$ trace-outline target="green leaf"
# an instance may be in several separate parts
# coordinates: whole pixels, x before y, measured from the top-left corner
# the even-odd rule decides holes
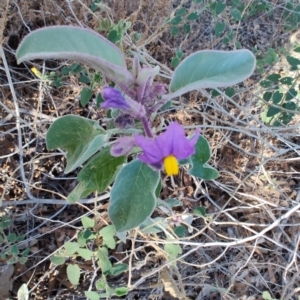
[[[293,80],[295,80],[291,77],[284,77],[280,79],[280,81],[282,84],[291,85],[293,84]]]
[[[185,23],[183,27],[184,33],[189,34],[191,30],[191,28],[190,24],[186,23]]]
[[[241,10],[236,9],[238,8],[232,8],[230,12],[232,17],[233,17],[235,21],[240,21],[242,17],[242,15],[240,11]]]
[[[80,74],[78,81],[82,83],[89,84],[90,82],[90,78],[84,74]]]
[[[282,77],[281,76],[280,74],[272,74],[268,76],[267,79],[268,80],[269,80],[275,83],[279,81],[278,80]]]
[[[66,242],[64,245],[64,247],[66,251],[66,255],[69,256],[73,255],[80,247],[80,245],[78,243],[74,242]]]
[[[29,254],[30,250],[30,248],[26,248],[25,250],[21,252],[21,255],[25,257],[26,256]]]
[[[73,115],[68,115],[59,118],[52,123],[46,135],[46,142],[48,150],[52,150],[58,148],[60,148],[67,151],[67,165],[64,173],[68,173],[77,168],[98,151],[103,144],[108,140],[108,135],[106,135],[104,129],[98,125],[98,121],[91,120],[81,117]]]
[[[20,300],[28,300],[29,298],[29,292],[27,284],[23,283],[19,289],[17,295],[17,299]]]
[[[197,20],[199,18],[199,14],[197,12],[193,12],[191,13],[187,16],[187,20],[194,21],[192,20]]]
[[[91,291],[86,291],[84,292],[86,297],[90,300],[100,300],[100,296],[97,292]]]
[[[110,261],[108,256],[108,252],[107,248],[103,247],[97,251],[97,256],[99,260],[98,263],[101,268],[103,274],[107,274],[111,271],[112,267],[112,265]]]
[[[179,199],[175,198],[168,198],[170,199],[166,199],[165,201],[169,206],[173,207],[182,206],[182,203]]]
[[[102,96],[100,92],[97,96],[96,101],[96,107],[99,108],[100,108],[101,103],[105,102],[104,101],[103,97]]]
[[[74,285],[78,285],[80,277],[80,269],[78,265],[76,264],[71,264],[67,266],[67,275],[70,282]]]
[[[6,262],[6,264],[11,265],[11,264],[15,264],[21,260],[16,256],[11,256]]]
[[[23,234],[18,236],[17,235],[16,241],[19,242],[25,239],[26,235],[27,234]]]
[[[94,191],[94,190],[90,189],[92,190],[87,189],[86,185],[84,182],[80,182],[72,191],[69,195],[68,194],[67,201],[70,203],[74,203],[85,197]]]
[[[178,26],[173,26],[171,30],[171,34],[173,37],[177,35],[179,33],[179,29]]]
[[[159,178],[160,180],[159,172],[155,171],[147,165],[138,160],[134,160],[121,169],[118,175],[111,191],[111,195],[110,206],[108,212],[109,216],[117,231],[120,232],[133,229],[145,221],[152,213],[156,205],[156,201],[155,190],[158,184]]]
[[[211,92],[212,97],[215,97],[220,95],[220,94],[217,90],[213,89]]]
[[[285,103],[281,106],[284,107],[286,109],[295,111],[297,109],[297,105],[293,102],[288,102],[286,103]]]
[[[13,243],[17,241],[17,237],[16,233],[12,232],[14,233],[12,233],[8,235],[7,234],[7,238],[8,242]]]
[[[300,53],[300,46],[297,46],[296,49],[295,47],[293,51],[299,53]]]
[[[167,252],[168,256],[168,261],[172,261],[178,257],[178,255],[182,253],[182,249],[181,249],[180,245],[173,243],[175,244],[165,244],[164,249]],[[171,265],[176,266],[176,261],[174,263],[173,261]]]
[[[159,110],[159,112],[161,112],[169,110],[172,105],[172,101],[167,101]]]
[[[195,208],[193,211],[193,213],[197,215],[204,216],[206,215],[206,208],[203,206],[202,206]]]
[[[80,95],[80,103],[82,107],[83,105],[83,107],[88,103],[92,96],[93,92],[90,88],[86,87],[85,87],[81,90]]]
[[[152,218],[148,218],[140,225],[140,229],[143,233],[148,234],[153,234],[161,232],[168,227],[168,223],[166,219],[161,217],[157,217],[153,219]]]
[[[91,260],[92,256],[93,256],[93,252],[91,250],[87,249],[79,248],[77,251],[77,252],[83,259],[87,260]]]
[[[70,73],[73,74],[77,74],[85,70],[84,66],[83,68],[79,63],[73,63],[72,65],[67,67],[63,67],[61,70],[61,74],[64,75],[69,75]]]
[[[186,236],[186,230],[185,226],[181,225],[178,226],[173,229],[173,230],[175,234],[179,237],[183,237]]]
[[[155,194],[157,198],[159,197],[161,192],[162,186],[162,182],[160,179],[159,181],[155,191]]]
[[[121,264],[115,264],[112,268],[110,272],[110,275],[115,276],[119,275],[126,271],[127,271],[128,267],[128,265],[127,264],[123,264],[119,263]]]
[[[273,299],[269,292],[268,291],[264,291],[262,294],[263,299],[266,300],[275,300],[277,299]]]
[[[182,16],[186,13],[187,9],[183,7],[179,9],[175,12],[176,17],[177,16]]]
[[[123,241],[121,242],[126,243],[127,233],[128,232],[117,232],[116,235],[120,241]]]
[[[291,113],[283,112],[280,116],[279,118],[280,122],[286,125],[293,119],[294,115],[294,113]],[[279,126],[281,125],[280,123]]]
[[[102,237],[103,239],[103,245],[104,245],[111,249],[115,249],[116,245],[116,243],[114,237],[114,236],[116,233],[115,227],[112,225],[108,225],[101,229],[99,233]]]
[[[265,92],[263,96],[263,98],[265,101],[269,101],[272,97],[273,93],[271,92]]]
[[[216,179],[219,175],[218,171],[214,168],[208,165],[207,163],[210,158],[211,154],[210,146],[209,145],[207,140],[202,136],[200,136],[195,147],[196,149],[196,153],[191,157],[192,167],[189,171],[188,173],[191,175],[201,178],[205,180],[211,180]]]
[[[95,237],[95,236],[89,228],[85,230],[78,233],[77,243],[78,242],[80,246],[80,247],[84,247],[87,243],[87,242]]]
[[[18,255],[19,251],[19,250],[17,245],[13,245],[11,248],[10,253],[14,256]]]
[[[0,218],[0,227],[1,229],[5,229],[11,226],[12,225],[12,221],[9,217],[4,215],[4,216]]]
[[[260,85],[265,88],[267,88],[273,85],[272,81],[268,80],[264,80],[260,82]]]
[[[86,216],[82,216],[81,221],[82,224],[85,229],[89,228],[93,228],[95,225],[95,220]]]
[[[115,43],[117,42],[121,39],[121,35],[118,34],[117,30],[111,30],[108,35],[107,37],[109,41],[113,42],[111,43]]]
[[[285,99],[286,101],[290,101],[291,100],[297,96],[297,91],[293,88],[291,88],[287,91]]]
[[[127,295],[130,290],[128,287],[117,287],[116,289],[115,287],[115,292],[116,296],[121,297]]]
[[[23,264],[27,263],[28,259],[28,257],[19,257],[18,260],[20,263],[21,264]]]
[[[126,160],[126,156],[115,157],[110,154],[110,148],[107,147],[100,152],[95,155],[83,168],[77,176],[79,183],[67,198],[68,202],[75,202],[88,195],[92,192],[96,191],[99,193],[103,193],[114,180],[119,168]]]
[[[278,61],[278,56],[275,49],[271,48],[269,48],[265,56],[264,61],[265,64],[270,64],[274,63]]]
[[[296,58],[291,56],[287,56],[287,58],[286,58],[289,64],[293,67],[298,67],[296,66],[300,65],[300,60]]]
[[[211,152],[209,144],[207,140],[201,135],[200,135],[197,142],[195,147],[196,151],[196,152],[192,157],[192,163],[196,160],[202,164],[203,164],[207,163],[210,158],[211,154]]]
[[[125,60],[121,51],[112,43],[96,32],[88,29],[78,27],[66,26],[52,26],[40,29],[32,32],[25,37],[19,46],[16,53],[18,64],[24,61],[38,59],[72,59],[90,66],[95,69],[100,71],[113,81],[127,86],[131,86],[133,82],[132,74],[127,70]]]
[[[229,40],[228,36],[227,36],[223,38],[222,42],[225,46],[226,45],[229,43],[230,39]]]
[[[66,259],[65,257],[57,255],[53,255],[55,256],[51,256],[50,261],[54,264],[58,266],[59,265],[63,265],[65,263]]]
[[[282,93],[278,91],[276,91],[273,95],[272,99],[274,104],[276,105],[280,103],[283,97],[283,93]]]
[[[177,16],[173,18],[170,22],[170,24],[175,25],[177,25],[181,23],[182,21],[182,17],[181,16]]]
[[[234,88],[230,87],[229,87],[225,89],[225,94],[229,97],[230,97],[234,96],[235,92]]]
[[[173,98],[193,90],[203,88],[211,88],[231,86],[244,80],[250,76],[253,72],[255,67],[255,57],[250,51],[246,50],[220,51],[208,50],[204,50],[193,53],[182,61],[175,70],[170,85],[170,90],[172,94],[169,94],[162,98]]]
[[[237,41],[235,41],[235,45],[237,49],[241,49],[242,47],[242,46],[241,42]]]
[[[171,63],[172,67],[176,68],[179,64],[180,63],[180,59],[177,57],[173,57]]]
[[[179,58],[180,60],[183,56],[183,51],[180,49],[176,49],[175,54],[175,56]]]
[[[225,29],[225,23],[221,22],[217,22],[215,26],[215,33],[216,37],[220,37],[223,32]]]
[[[280,108],[274,107],[269,107],[267,111],[267,112],[266,116],[269,117],[274,117],[274,116],[282,111]]]
[[[215,10],[216,15],[218,15],[222,13],[226,7],[226,3],[221,2],[223,1],[219,1],[216,3]]]
[[[91,5],[91,10],[94,12],[99,6],[99,4],[103,1],[101,0],[94,0]]]

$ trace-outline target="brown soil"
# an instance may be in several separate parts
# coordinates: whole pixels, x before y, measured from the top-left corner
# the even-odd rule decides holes
[[[165,177],[161,198],[179,197],[183,204],[177,214],[190,213],[198,206],[205,206],[208,217],[195,219],[191,226],[193,230],[188,238],[182,239],[182,254],[175,268],[168,265],[162,237],[131,232],[126,243],[120,243],[110,254],[114,260],[131,264],[131,283],[135,288],[123,299],[262,299],[262,293],[267,290],[275,299],[299,299],[299,212],[293,210],[299,203],[299,114],[289,126],[273,128],[263,124],[260,118],[261,109],[261,92],[258,86],[259,80],[271,70],[268,66],[264,75],[256,73],[244,83],[235,87],[236,93],[231,99],[223,95],[211,98],[210,91],[193,92],[174,101],[174,109],[158,116],[156,122],[177,120],[193,132],[195,125],[200,127],[213,149],[210,164],[219,170],[221,176],[215,181],[201,181],[188,175],[184,168],[173,183]],[[0,192],[2,204],[1,216],[8,215],[14,222],[6,233],[26,234],[18,249],[30,248],[26,264],[14,263],[8,280],[13,286],[0,286],[0,299],[17,299],[17,291],[24,282],[30,291],[30,299],[85,299],[84,293],[102,274],[91,261],[79,261],[82,271],[80,286],[74,287],[68,280],[66,274],[67,263],[58,267],[50,262],[50,256],[67,241],[76,238],[81,226],[80,217],[94,209],[99,213],[98,230],[110,221],[107,216],[108,198],[97,204],[66,205],[65,199],[77,184],[76,177],[78,170],[66,175],[64,171],[66,161],[62,152],[46,150],[45,135],[51,123],[59,116],[74,114],[101,121],[105,113],[97,108],[91,100],[84,108],[79,105],[79,96],[83,85],[75,75],[65,78],[59,88],[37,78],[30,69],[33,65],[46,75],[73,62],[52,60],[27,62],[17,66],[15,52],[20,42],[29,32],[42,27],[54,25],[70,25],[87,27],[97,30],[100,18],[109,16],[116,24],[120,18],[133,23],[124,39],[124,50],[130,65],[131,51],[139,52],[150,65],[160,64],[164,82],[171,73],[171,62],[175,50],[180,47],[186,56],[196,51],[206,49],[229,50],[234,48],[234,42],[225,45],[213,34],[216,21],[208,10],[203,12],[200,19],[191,23],[191,33],[187,36],[181,34],[172,38],[170,26],[164,22],[177,7],[184,6],[192,13],[200,6],[191,1],[145,1],[105,1],[95,13],[90,10],[91,0],[66,1],[57,0],[15,1],[0,2],[0,36],[17,100],[16,105],[2,59],[0,73]],[[284,30],[282,2],[272,0],[274,15],[259,13],[240,23],[229,24],[242,47],[264,53],[270,48],[288,47],[290,34]],[[110,287],[126,286],[129,276],[128,272],[108,279]],[[0,258],[0,279],[7,272],[8,260]],[[141,40],[134,44],[131,39],[133,30],[141,34]],[[286,71],[286,63],[280,60],[275,70]],[[182,293],[175,298],[174,284]],[[156,211],[155,216],[164,216],[161,211]]]

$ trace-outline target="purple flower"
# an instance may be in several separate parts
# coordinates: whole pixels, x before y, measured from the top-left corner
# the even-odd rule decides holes
[[[145,116],[146,113],[145,108],[143,105],[135,101],[129,97],[127,96],[124,97],[120,91],[114,88],[110,87],[105,87],[104,89],[103,87],[102,95],[105,101],[101,104],[101,107],[106,109],[111,108],[119,109],[126,112],[127,113],[134,117],[139,119]]]
[[[135,139],[132,137],[122,137],[118,138],[114,145],[111,147],[110,152],[111,155],[116,157],[126,155],[130,153],[135,144]]]
[[[101,104],[101,107],[104,108],[114,108],[119,109],[130,110],[130,106],[125,100],[121,92],[114,88],[110,87],[104,87],[102,91],[102,95],[105,101]]]
[[[136,145],[142,148],[143,152],[139,157],[140,160],[148,164],[157,169],[161,169],[163,165],[168,176],[173,175],[177,175],[179,171],[178,160],[185,159],[189,157],[195,153],[195,147],[200,133],[198,128],[193,137],[189,141],[186,137],[184,129],[179,123],[173,121],[168,127],[166,131],[162,133],[154,139],[150,139],[143,136],[137,135],[134,136]]]

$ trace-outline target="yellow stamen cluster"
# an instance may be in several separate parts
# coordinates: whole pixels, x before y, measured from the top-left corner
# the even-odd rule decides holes
[[[174,175],[178,175],[179,171],[179,167],[178,162],[175,156],[171,155],[170,155],[164,158],[164,168],[168,176]]]

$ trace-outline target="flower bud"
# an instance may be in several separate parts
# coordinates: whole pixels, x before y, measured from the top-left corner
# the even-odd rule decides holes
[[[112,146],[110,150],[110,154],[115,157],[126,155],[128,155],[134,146],[135,145],[135,141],[134,137],[120,137],[120,139],[119,137],[113,146]]]

